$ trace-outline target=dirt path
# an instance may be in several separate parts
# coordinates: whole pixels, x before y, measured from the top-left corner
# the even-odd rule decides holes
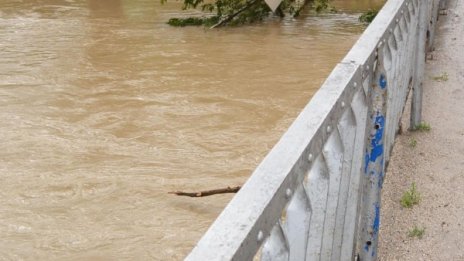
[[[430,124],[431,130],[427,132],[406,132],[398,137],[385,181],[382,197],[382,213],[379,249],[379,260],[464,260],[464,66],[464,0],[449,0],[447,16],[440,16],[433,59],[427,62],[424,91],[423,120]],[[417,189],[421,195],[421,201],[411,209],[402,208],[399,202],[403,194],[414,181],[417,185]],[[408,236],[409,232],[415,226],[426,229],[422,239]],[[408,119],[409,115],[405,115],[403,119]]]

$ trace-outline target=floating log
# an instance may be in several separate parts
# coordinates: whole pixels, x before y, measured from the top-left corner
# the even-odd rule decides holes
[[[198,192],[191,192],[177,191],[167,192],[170,194],[174,194],[178,196],[197,197],[204,197],[218,194],[233,193],[237,193],[241,188],[241,186],[238,186],[234,187],[230,187],[218,189],[202,191]]]

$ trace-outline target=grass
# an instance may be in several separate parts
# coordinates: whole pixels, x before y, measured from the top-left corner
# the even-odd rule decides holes
[[[420,193],[417,191],[416,184],[413,182],[410,188],[406,191],[403,194],[400,201],[402,207],[403,206],[405,208],[411,208],[419,203],[421,199]]]
[[[448,81],[449,77],[448,79],[448,74],[445,72],[444,72],[440,75],[432,77],[433,80],[440,82],[444,82]]]
[[[417,140],[415,138],[411,138],[409,141],[409,146],[413,148],[415,148],[417,145]]]
[[[421,122],[421,123],[415,126],[414,130],[421,131],[430,131],[431,129],[430,123],[429,125],[427,122]]]
[[[423,227],[421,228],[415,225],[412,229],[409,230],[408,236],[411,237],[415,237],[420,239],[424,236],[425,232],[425,228]]]

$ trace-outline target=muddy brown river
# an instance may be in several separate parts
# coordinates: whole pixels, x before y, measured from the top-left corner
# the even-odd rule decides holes
[[[177,197],[167,193],[173,190],[193,191],[239,185],[244,182],[319,87],[336,63],[340,61],[365,27],[356,20],[360,11],[379,5],[382,1],[337,0],[333,4],[343,11],[337,14],[316,15],[306,11],[299,19],[271,20],[256,25],[214,30],[201,28],[174,28],[164,24],[170,17],[182,15],[180,2],[172,1],[160,6],[159,0],[0,0],[0,260],[182,260],[233,196],[223,195],[198,199]]]

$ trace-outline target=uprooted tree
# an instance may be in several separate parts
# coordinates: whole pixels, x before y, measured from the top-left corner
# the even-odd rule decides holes
[[[260,21],[272,14],[271,10],[264,0],[183,0],[183,9],[199,9],[206,15],[199,17],[177,18],[171,18],[167,23],[173,26],[181,26],[200,25],[211,26],[212,28],[227,25],[238,25],[251,23]],[[308,6],[317,12],[326,10],[335,11],[329,4],[329,0],[283,0],[277,8],[275,14],[281,17],[288,15],[295,17],[298,16],[302,9]],[[168,0],[161,0],[162,4]]]

